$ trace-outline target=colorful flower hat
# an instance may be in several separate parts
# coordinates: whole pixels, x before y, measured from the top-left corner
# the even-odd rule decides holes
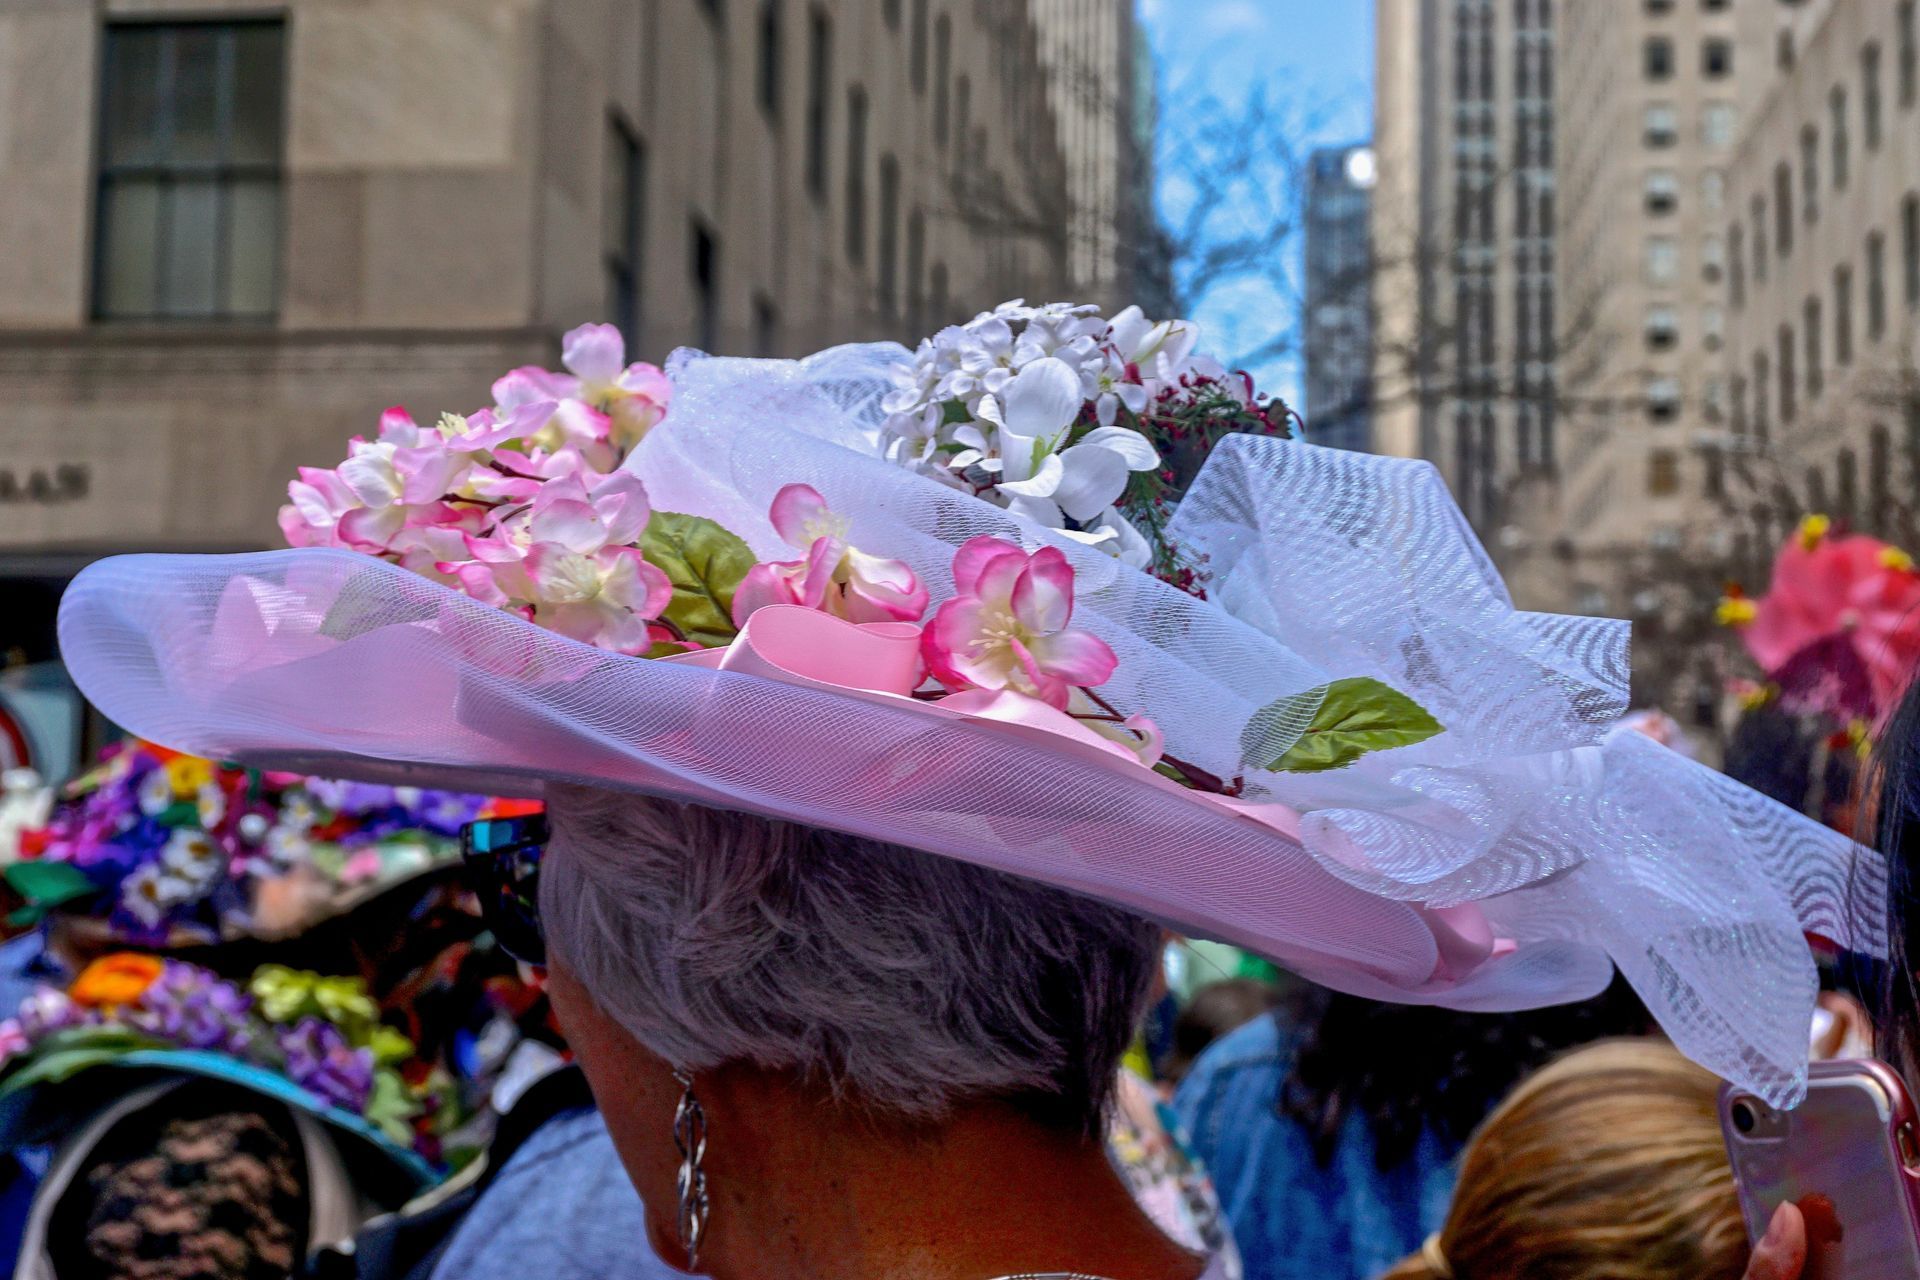
[[[1821,717],[1862,740],[1892,712],[1920,660],[1920,576],[1911,557],[1897,547],[1864,535],[1835,533],[1830,520],[1810,515],[1777,553],[1767,594],[1755,600],[1734,592],[1720,603],[1719,618],[1739,631],[1741,640],[1786,710]]]
[[[425,429],[397,412],[337,470],[303,472],[283,524],[298,549],[246,556],[126,556],[90,566],[68,590],[61,647],[83,690],[114,720],[179,748],[268,768],[526,797],[558,779],[746,810],[902,843],[1087,894],[1261,954],[1333,988],[1384,999],[1499,1011],[1584,998],[1623,969],[1684,1050],[1779,1103],[1799,1094],[1817,977],[1803,930],[1870,952],[1881,945],[1844,907],[1884,872],[1871,854],[1635,733],[1613,733],[1628,696],[1625,624],[1519,613],[1431,467],[1246,433],[1274,425],[1272,406],[1195,353],[1191,325],[1012,304],[920,344],[840,347],[798,362],[675,356],[670,381],[626,360],[611,328],[569,334],[566,376],[522,369],[497,383],[490,408]],[[1219,441],[1160,529],[1154,523],[1172,423]],[[1150,572],[1159,556],[1187,569],[1186,590]]]
[[[459,828],[487,810],[489,800],[465,794],[305,777],[225,765],[136,740],[108,748],[98,766],[69,785],[44,824],[23,830],[1,874],[26,904],[10,922],[31,923],[49,910],[97,919],[109,935],[140,946],[201,945],[244,937],[270,940],[289,937],[408,879],[457,862]]]

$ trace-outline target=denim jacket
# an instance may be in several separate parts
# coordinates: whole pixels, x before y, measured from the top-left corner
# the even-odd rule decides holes
[[[1457,1148],[1428,1130],[1409,1159],[1384,1172],[1375,1166],[1373,1139],[1365,1116],[1348,1114],[1329,1164],[1320,1165],[1303,1126],[1277,1109],[1281,1086],[1291,1071],[1295,1045],[1277,1016],[1262,1016],[1210,1045],[1181,1084],[1174,1109],[1196,1156],[1209,1172],[1240,1251],[1247,1280],[1369,1280],[1414,1251],[1443,1223],[1454,1180]]]

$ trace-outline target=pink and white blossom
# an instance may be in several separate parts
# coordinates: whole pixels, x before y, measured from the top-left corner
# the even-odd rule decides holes
[[[1117,667],[1117,657],[1104,640],[1070,626],[1074,604],[1074,573],[1061,550],[1049,546],[1031,554],[1000,539],[978,536],[960,547],[952,564],[957,596],[942,605],[922,635],[922,652],[932,674],[950,689],[1014,690],[1066,711],[1072,690],[1103,684]]]
[[[790,484],[778,491],[770,510],[771,523],[783,541],[807,554],[800,560],[757,564],[734,592],[733,617],[739,626],[758,608],[776,604],[791,604],[821,610],[857,623],[920,620],[929,603],[929,595],[907,564],[861,552],[849,542],[849,523],[832,511],[818,491],[805,484]]]

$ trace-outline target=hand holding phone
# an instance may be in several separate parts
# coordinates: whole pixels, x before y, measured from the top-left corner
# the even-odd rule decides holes
[[[1792,1112],[1777,1111],[1757,1097],[1728,1086],[1720,1094],[1721,1122],[1751,1240],[1757,1241],[1748,1280],[1792,1280],[1791,1259],[1803,1249],[1807,1264],[1797,1275],[1804,1280],[1920,1280],[1920,1147],[1914,1105],[1898,1076],[1884,1064],[1867,1060],[1813,1064],[1806,1101]],[[1782,1204],[1795,1205],[1794,1213],[1778,1214]]]

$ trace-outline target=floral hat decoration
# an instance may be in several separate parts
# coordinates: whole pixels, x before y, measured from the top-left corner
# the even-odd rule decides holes
[[[1829,517],[1813,515],[1779,548],[1767,593],[1756,600],[1733,588],[1719,605],[1718,618],[1738,631],[1743,645],[1766,678],[1760,696],[1777,697],[1786,711],[1820,717],[1857,745],[1865,746],[1876,727],[1893,711],[1920,657],[1920,575],[1912,558],[1899,548],[1869,536],[1836,532]]]
[[[207,944],[242,937],[285,937],[413,875],[458,862],[460,827],[484,813],[489,801],[467,794],[314,778],[220,764],[140,741],[111,745],[95,768],[70,784],[43,824],[21,831],[14,854],[0,872],[26,905],[13,914],[11,924],[33,923],[50,910],[96,917],[121,941],[146,946]]]
[[[1049,882],[1257,952],[1331,987],[1378,998],[1492,1011],[1594,995],[1620,966],[1684,1050],[1777,1103],[1798,1096],[1817,978],[1803,930],[1872,952],[1880,939],[1846,914],[1847,888],[1883,873],[1872,854],[1615,723],[1627,707],[1626,625],[1520,612],[1429,466],[1316,448],[1284,438],[1285,411],[1200,354],[1194,326],[1077,306],[1008,304],[919,344],[839,347],[797,362],[675,355],[669,375],[627,362],[616,330],[589,325],[564,340],[565,374],[519,369],[495,385],[490,406],[424,427],[397,410],[336,469],[302,471],[282,522],[294,550],[235,556],[137,556],[99,562],[75,580],[62,607],[61,646],[78,682],[104,713],[161,743],[255,767],[530,797],[554,779],[674,797],[858,833]]]

